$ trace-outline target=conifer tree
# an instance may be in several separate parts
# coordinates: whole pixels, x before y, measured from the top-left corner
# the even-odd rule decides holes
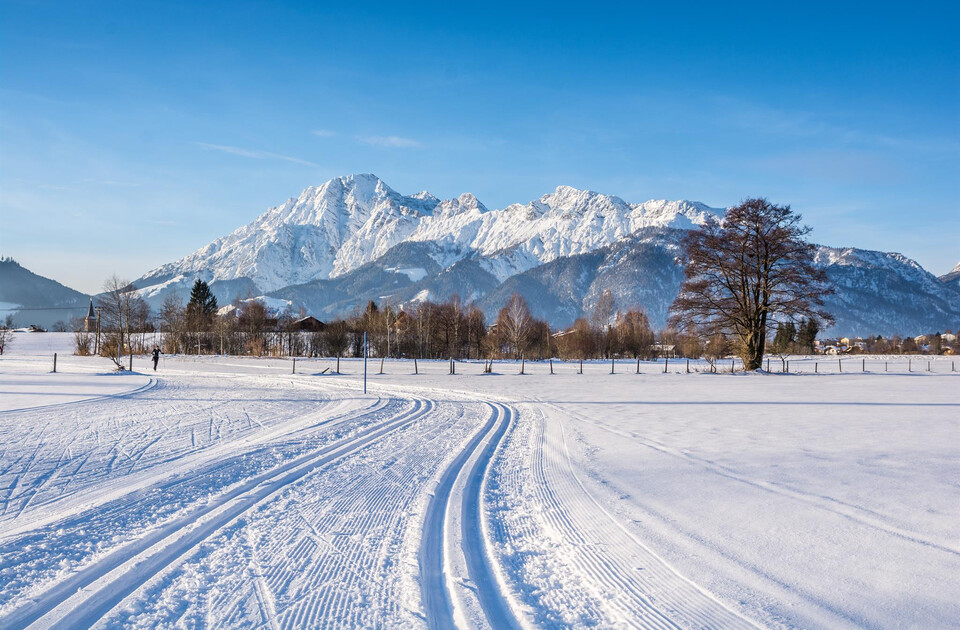
[[[188,308],[195,310],[197,313],[208,317],[213,315],[218,309],[217,299],[213,294],[206,282],[198,278],[192,288]]]

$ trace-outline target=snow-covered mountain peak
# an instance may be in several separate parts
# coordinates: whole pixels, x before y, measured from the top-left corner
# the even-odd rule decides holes
[[[443,201],[426,191],[407,196],[401,195],[375,175],[367,173],[334,178],[318,186],[308,187],[297,197],[265,212],[251,223],[176,262],[154,270],[136,282],[146,293],[180,289],[198,276],[209,282],[242,281],[265,293],[290,285],[338,277],[377,259],[402,242],[430,242],[436,244],[437,263],[445,267],[469,257],[484,257],[495,276],[502,278],[560,257],[585,253],[614,243],[645,227],[689,227],[701,224],[707,215],[723,211],[690,202],[655,201],[632,205],[617,197],[565,185],[526,204],[517,203],[500,210],[489,210],[471,192]]]
[[[583,214],[591,210],[603,210],[625,212],[629,212],[629,205],[619,197],[606,195],[588,190],[583,190],[564,185],[557,187],[554,192],[543,196],[539,199],[540,203],[547,206],[555,212],[564,213],[574,212],[578,214]]]

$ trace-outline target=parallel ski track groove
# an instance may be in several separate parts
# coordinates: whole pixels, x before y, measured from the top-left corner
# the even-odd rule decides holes
[[[59,629],[89,627],[134,591],[222,527],[258,503],[323,465],[368,445],[382,436],[423,416],[433,408],[433,401],[413,398],[413,408],[391,419],[254,477],[208,504],[119,549],[61,582],[28,604],[17,609],[1,621],[4,628],[15,630],[28,627],[45,616],[66,601],[78,591],[97,581],[127,562],[145,554],[146,558],[137,563],[137,572],[125,572],[102,585],[67,615],[62,617],[49,627]],[[202,520],[204,516],[220,510],[209,519]],[[171,543],[165,544],[172,537],[176,538]]]
[[[648,448],[706,469],[718,475],[753,487],[764,491],[797,500],[890,535],[921,545],[928,546],[953,555],[960,555],[960,548],[952,541],[936,540],[905,528],[889,523],[882,515],[863,506],[853,504],[835,498],[801,490],[786,484],[752,478],[728,466],[683,451],[666,445],[652,438],[641,436],[634,432],[627,432],[587,418],[580,414],[543,401],[543,404],[600,429],[634,441]]]
[[[636,628],[664,629],[688,627],[756,628],[755,624],[727,607],[676,571],[642,544],[587,491],[574,470],[562,425],[549,438],[544,423],[538,441],[534,470],[540,498],[549,509],[544,511],[547,520],[573,542],[574,562],[584,573],[605,586],[608,591],[624,593],[608,603]],[[588,524],[596,522],[599,515],[606,515],[617,527],[606,531],[606,540],[592,541],[583,535],[589,531]],[[614,543],[617,548],[634,549],[639,558],[644,558],[642,572],[629,567],[621,555],[606,553],[607,543]],[[543,454],[552,450],[554,457],[547,459]],[[655,599],[650,593],[659,593]]]
[[[451,507],[450,500],[454,485],[461,475],[466,475],[467,480],[461,504],[462,524],[462,549],[466,560],[469,577],[475,584],[482,610],[491,626],[497,630],[520,627],[495,578],[490,555],[487,551],[480,515],[481,489],[494,451],[511,424],[512,411],[506,406],[498,403],[487,403],[492,412],[488,420],[447,467],[441,475],[425,513],[419,556],[419,568],[421,595],[428,626],[431,630],[455,628],[452,596],[444,569],[444,544],[446,524]],[[465,470],[466,464],[484,440],[489,440],[469,470]]]

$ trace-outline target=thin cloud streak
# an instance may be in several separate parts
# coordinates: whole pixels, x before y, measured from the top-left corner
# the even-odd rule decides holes
[[[327,138],[332,137],[337,135],[335,131],[324,129],[318,129],[310,131],[312,135],[323,138]]]
[[[253,150],[237,147],[199,142],[196,145],[206,150],[213,150],[232,154],[254,159],[276,159],[313,167],[321,167],[318,164],[290,156],[264,151]]]
[[[366,136],[358,137],[357,140],[362,143],[375,146],[380,146],[394,148],[421,148],[425,145],[416,140],[393,135],[388,136]]]

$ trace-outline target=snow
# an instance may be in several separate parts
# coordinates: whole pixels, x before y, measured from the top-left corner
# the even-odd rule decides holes
[[[260,296],[240,300],[243,302],[248,302],[257,301],[262,302],[269,311],[276,313],[281,313],[292,305],[291,301],[262,295]]]
[[[135,282],[144,296],[159,302],[164,291],[185,286],[185,278],[201,277],[209,282],[249,278],[264,293],[295,284],[340,276],[376,259],[401,242],[432,242],[445,253],[442,264],[447,267],[472,255],[513,257],[509,264],[519,272],[560,257],[588,252],[615,242],[645,227],[692,227],[724,211],[688,201],[652,201],[631,205],[619,198],[565,186],[526,204],[513,204],[501,210],[488,210],[471,192],[443,202],[426,192],[403,197],[374,175],[364,174],[335,178],[318,187],[308,187],[296,198],[270,209],[245,226],[178,261],[157,268]]]
[[[289,359],[166,356],[155,374],[144,357],[134,357],[135,374],[113,374],[109,359],[70,356],[71,335],[23,333],[0,361],[0,626],[153,627],[229,626],[308,627],[949,627],[960,617],[960,544],[956,525],[960,520],[960,375],[950,357],[801,358],[793,357],[788,374],[710,373],[703,362],[640,363],[608,362],[569,363],[525,363],[496,362],[492,374],[482,374],[483,362],[458,362],[453,376],[446,362],[420,361],[417,376],[410,361],[373,361],[365,395],[360,360],[341,360],[342,375],[332,375],[330,359],[298,359],[294,375]],[[58,372],[52,375],[52,352],[58,352]]]
[[[428,275],[428,272],[423,268],[418,267],[416,268],[386,268],[384,270],[406,275],[409,278],[411,282],[418,282]]]

